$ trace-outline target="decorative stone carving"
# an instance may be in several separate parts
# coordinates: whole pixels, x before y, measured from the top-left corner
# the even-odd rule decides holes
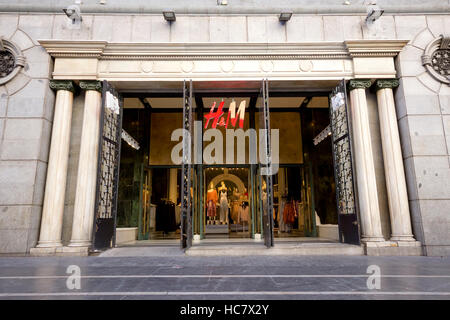
[[[353,79],[349,81],[349,83],[348,87],[350,91],[356,89],[366,89],[370,87],[372,83],[371,84],[371,80],[357,79]]]
[[[0,86],[6,83],[16,76],[25,65],[25,58],[22,54],[21,50],[15,45],[11,42],[0,38]]]
[[[76,91],[76,88],[74,83],[70,80],[50,80],[50,85],[49,83],[50,88],[54,90],[54,91],[63,90],[69,91],[73,93],[77,92]]]
[[[185,61],[180,63],[181,67],[181,68],[183,71],[183,72],[187,73],[191,72],[194,68],[194,63],[191,61]]]
[[[450,38],[447,38],[441,35],[440,37],[435,39],[426,47],[424,55],[422,57],[422,63],[430,74],[437,80],[444,83],[450,85]]]
[[[312,61],[306,60],[304,61],[300,61],[299,65],[299,69],[304,72],[308,72],[312,70],[313,69],[313,65]]]
[[[153,67],[153,62],[149,61],[144,61],[142,62],[141,63],[141,68],[143,72],[148,73],[152,71]]]
[[[273,71],[273,62],[271,61],[261,61],[260,64],[260,69],[264,72],[269,72]]]
[[[0,52],[0,75],[1,77],[5,77],[11,73],[14,69],[15,65],[15,59],[11,52],[5,50]]]
[[[399,86],[399,80],[397,79],[384,79],[380,80],[377,80],[375,86],[376,90],[384,89],[387,88],[391,88],[391,89],[395,88]]]
[[[79,85],[81,89],[88,91],[89,90],[96,90],[94,91],[102,92],[102,83],[99,81],[80,81]]]
[[[232,71],[234,67],[234,63],[231,61],[223,61],[220,63],[220,67],[223,72],[227,73]]]

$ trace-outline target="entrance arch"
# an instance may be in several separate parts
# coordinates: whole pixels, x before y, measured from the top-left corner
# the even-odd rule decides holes
[[[232,182],[237,186],[239,193],[244,193],[245,191],[245,185],[241,179],[235,175],[227,173],[216,176],[211,181],[211,183],[215,186],[222,181],[227,180]]]

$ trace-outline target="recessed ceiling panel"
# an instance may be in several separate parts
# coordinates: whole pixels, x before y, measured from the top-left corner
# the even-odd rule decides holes
[[[270,97],[270,91],[269,93],[269,107],[272,108],[299,108],[305,98],[306,97]],[[257,109],[262,107],[262,99],[259,97],[257,101],[256,105]]]
[[[328,97],[313,97],[311,101],[308,103],[307,107],[310,108],[329,108]]]
[[[181,98],[172,98],[174,97],[168,98],[161,98],[157,97],[159,98],[146,98],[150,105],[152,109],[161,109],[165,108],[169,109],[176,108],[182,109],[183,105],[183,99]],[[196,106],[195,99],[192,99],[193,107],[194,109]]]
[[[124,98],[124,100],[123,107],[126,109],[136,108],[141,109],[145,107],[143,105],[138,98]]]

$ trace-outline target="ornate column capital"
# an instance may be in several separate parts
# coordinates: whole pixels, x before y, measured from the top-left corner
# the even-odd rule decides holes
[[[101,81],[80,81],[79,84],[81,89],[88,91],[89,90],[94,90],[100,92],[102,92],[102,85]]]
[[[377,90],[391,88],[391,89],[395,88],[399,86],[399,80],[397,79],[379,79],[381,80],[376,80],[375,85],[375,89]]]
[[[57,91],[62,90],[69,91],[73,93],[76,93],[77,89],[76,86],[73,81],[69,80],[50,80],[49,86],[52,90]]]
[[[348,87],[350,91],[356,89],[365,89],[369,88],[372,84],[371,80],[363,79],[353,79],[349,81]]]

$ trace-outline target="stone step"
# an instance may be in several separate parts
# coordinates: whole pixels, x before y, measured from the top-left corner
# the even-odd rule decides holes
[[[258,255],[265,255],[269,256],[274,255],[289,255],[293,256],[320,255],[364,255],[364,250],[362,246],[337,243],[302,243],[300,244],[290,245],[278,244],[271,248],[266,248],[263,244],[233,245],[206,245],[194,246],[186,251],[186,255],[191,256],[235,256]]]

